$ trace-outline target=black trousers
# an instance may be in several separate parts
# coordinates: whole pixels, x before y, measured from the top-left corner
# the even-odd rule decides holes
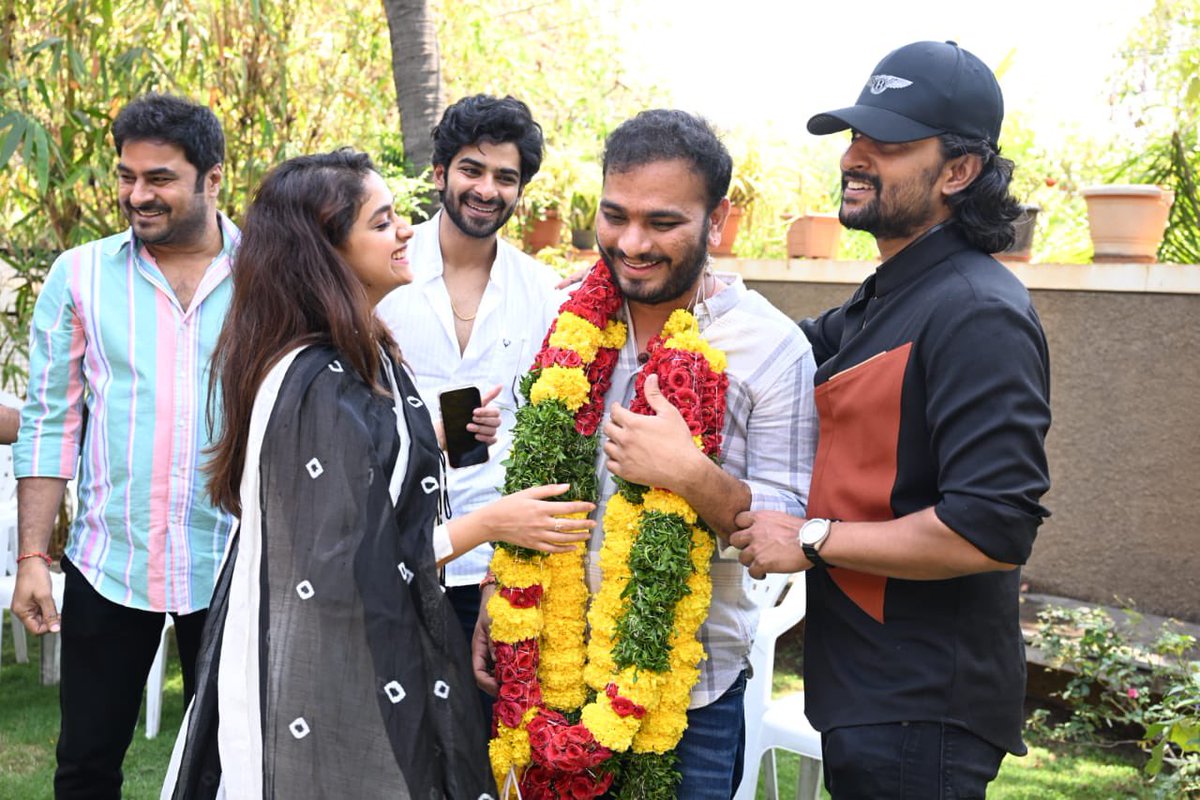
[[[834,800],[984,800],[988,783],[997,775],[1005,751],[976,736],[962,727],[938,722],[902,722],[896,723],[840,727],[822,734],[825,786]]]
[[[61,635],[60,734],[57,747],[57,768],[54,781],[57,800],[84,798],[91,800],[120,800],[123,776],[122,763],[136,727],[144,689],[165,621],[165,614],[132,609],[104,599],[71,563],[64,558],[62,564],[65,577]],[[183,615],[173,615],[184,680],[185,703],[191,700],[195,684],[195,667],[206,611]]]
[[[446,596],[450,602],[468,643],[468,666],[471,658],[469,650],[478,617],[482,593],[477,585],[464,585],[453,587],[446,587]],[[480,690],[479,696],[485,719],[490,723],[492,716],[493,697]]]

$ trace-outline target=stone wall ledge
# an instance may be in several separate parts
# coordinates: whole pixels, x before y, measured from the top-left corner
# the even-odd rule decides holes
[[[1031,289],[1065,291],[1133,293],[1200,294],[1200,265],[1116,263],[1092,264],[1050,264],[1015,262],[1003,262]],[[878,266],[878,261],[845,261],[814,259],[758,259],[716,258],[717,269],[739,273],[748,281],[843,284],[857,285]]]
[[[1027,661],[1032,664],[1055,667],[1041,650],[1035,647],[1032,643],[1039,626],[1038,613],[1050,607],[1069,609],[1089,608],[1103,610],[1111,617],[1117,629],[1134,648],[1134,660],[1140,667],[1149,668],[1161,663],[1161,659],[1149,651],[1164,624],[1169,624],[1175,632],[1189,635],[1197,640],[1197,645],[1186,654],[1187,659],[1200,662],[1200,624],[1150,614],[1130,613],[1123,609],[1069,598],[1030,592],[1021,595],[1020,622],[1026,645]],[[1082,633],[1076,630],[1060,628],[1058,633],[1077,637]]]

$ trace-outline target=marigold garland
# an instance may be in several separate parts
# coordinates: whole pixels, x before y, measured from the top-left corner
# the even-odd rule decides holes
[[[607,792],[614,777],[607,764],[613,753],[628,753],[628,786],[615,788],[619,798],[652,789],[656,795],[671,794],[676,780],[673,751],[686,727],[686,710],[704,652],[696,637],[712,599],[709,567],[714,548],[712,535],[685,500],[665,490],[617,481],[620,491],[607,502],[600,564],[604,579],[589,608],[584,572],[585,543],[569,553],[550,555],[499,544],[491,564],[500,588],[489,602],[500,694],[496,701],[490,755],[498,786],[515,774],[524,798],[591,798]],[[595,501],[598,487],[593,471],[598,444],[597,432],[626,328],[616,317],[623,301],[607,267],[601,260],[561,309],[520,389],[530,402],[520,409],[505,484],[506,493],[546,483],[571,483],[567,498]],[[681,308],[649,344],[650,358],[637,377],[633,412],[653,414],[644,394],[645,377],[656,373],[665,398],[680,411],[698,448],[714,459],[719,457],[728,381],[725,355],[702,338],[695,317]]]

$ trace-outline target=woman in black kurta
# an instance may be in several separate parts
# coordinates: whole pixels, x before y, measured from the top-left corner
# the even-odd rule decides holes
[[[226,417],[211,471],[214,500],[240,515],[210,609],[199,665],[200,684],[178,740],[163,798],[480,798],[497,796],[486,757],[487,725],[482,718],[464,641],[437,580],[436,563],[493,536],[549,551],[564,549],[587,532],[559,533],[555,514],[589,510],[590,504],[548,502],[561,486],[508,497],[433,532],[444,502],[443,463],[427,410],[370,309],[388,291],[410,278],[403,252],[412,231],[394,219],[390,194],[363,154],[342,151],[287,161],[268,176],[247,213],[244,240],[234,266],[234,299],[214,357]]]

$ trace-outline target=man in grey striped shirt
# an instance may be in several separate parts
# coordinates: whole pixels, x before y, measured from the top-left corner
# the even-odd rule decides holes
[[[606,140],[603,192],[597,220],[598,247],[626,298],[623,316],[630,330],[612,379],[598,465],[602,488],[597,520],[615,489],[613,475],[641,484],[666,488],[683,497],[722,538],[737,530],[734,520],[739,511],[769,509],[801,514],[806,507],[817,436],[813,391],[815,366],[809,344],[794,323],[735,275],[711,271],[707,249],[719,243],[729,206],[726,194],[733,166],[728,152],[704,120],[680,111],[645,111],[618,127]],[[741,779],[745,669],[758,614],[743,588],[748,574],[738,561],[716,555],[712,567],[713,598],[709,616],[699,633],[707,656],[692,694],[687,728],[676,751],[683,780],[676,796],[692,799],[731,797]],[[662,403],[657,416],[639,416],[627,411],[649,340],[659,333],[673,310],[688,307],[697,317],[703,337],[727,355],[729,383],[720,467],[698,451],[680,414]],[[590,542],[588,581],[593,593],[600,587],[598,556],[604,534],[598,527]],[[647,398],[655,403],[656,383],[647,381]]]

